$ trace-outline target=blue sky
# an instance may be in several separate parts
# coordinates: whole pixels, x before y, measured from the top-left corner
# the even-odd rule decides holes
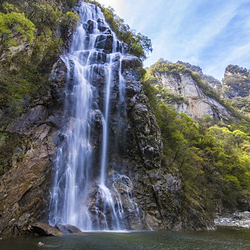
[[[222,79],[226,66],[230,64],[235,64],[250,69],[250,0],[97,0],[102,4],[113,7],[116,13],[134,30],[148,36],[152,41],[154,51],[144,63],[145,66],[150,66],[160,58],[175,62],[179,60],[200,66],[206,74],[212,75],[220,80]]]

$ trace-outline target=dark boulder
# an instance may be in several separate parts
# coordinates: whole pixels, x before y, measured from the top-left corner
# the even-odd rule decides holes
[[[122,63],[122,72],[123,72],[128,69],[136,70],[134,69],[139,68],[143,67],[142,66],[142,63],[140,59],[138,57],[132,56],[127,56],[123,58]]]
[[[61,236],[64,234],[57,229],[45,223],[39,222],[38,222],[36,223],[32,225],[31,224],[31,229],[34,234],[38,234],[40,236]]]
[[[57,229],[64,234],[73,234],[82,233],[82,231],[78,228],[75,226],[70,225],[56,224],[55,228]]]
[[[94,28],[94,22],[92,20],[88,20],[87,25],[88,25],[87,29],[89,33],[92,33]]]
[[[104,49],[102,50],[106,53],[111,53],[113,48],[113,36],[111,35],[101,35],[97,36],[95,43],[95,48],[100,49]]]
[[[100,19],[100,17],[97,21],[98,25],[98,29],[102,32],[106,31],[108,28],[105,24],[103,20],[104,19]]]

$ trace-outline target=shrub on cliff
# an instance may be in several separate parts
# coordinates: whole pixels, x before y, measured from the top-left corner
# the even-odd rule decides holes
[[[147,58],[147,53],[152,52],[152,49],[153,50],[151,41],[148,37],[141,34],[142,33],[137,33],[133,30],[130,29],[129,25],[125,24],[124,20],[115,14],[113,9],[109,7],[110,8],[106,8],[96,1],[94,0],[87,0],[84,2],[89,2],[94,4],[100,7],[103,12],[104,15],[107,23],[109,24],[111,28],[116,34],[119,40],[120,40],[127,44],[129,49],[129,52],[134,55],[137,56],[143,60]]]
[[[0,44],[4,46],[5,47],[13,46],[17,46],[18,44],[17,39],[22,39],[26,40],[30,43],[32,43],[34,39],[34,37],[35,25],[29,20],[25,17],[24,13],[21,13],[13,12],[5,14],[0,12]]]
[[[6,119],[1,119],[0,127],[4,124],[8,124],[9,121],[20,114],[31,103],[36,99],[46,94],[50,86],[48,76],[51,67],[63,51],[63,47],[69,39],[69,31],[73,30],[77,22],[78,16],[75,12],[69,11],[67,6],[64,10],[65,2],[55,1],[21,0],[19,1],[9,1],[1,2],[0,7],[0,101],[0,109],[6,117]]]

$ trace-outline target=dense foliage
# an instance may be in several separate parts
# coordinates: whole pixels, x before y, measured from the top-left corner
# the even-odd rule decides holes
[[[248,117],[250,118],[250,95],[249,97],[235,98],[231,101],[231,105],[242,112],[244,114]]]
[[[170,106],[166,105],[171,97],[168,93],[170,91],[158,85],[154,77],[154,73],[159,72],[170,72],[178,77],[179,72],[191,72],[182,65],[159,63],[150,68],[146,75],[144,83],[144,91],[148,97],[155,114],[161,130],[164,146],[163,165],[171,172],[181,175],[183,181],[186,196],[190,202],[209,212],[214,211],[222,204],[225,208],[234,210],[242,206],[250,194],[250,130],[249,123],[243,121],[236,124],[227,125],[222,122],[214,121],[209,117],[205,117],[198,122],[188,117],[183,113],[179,114]]]
[[[35,28],[33,23],[25,17],[24,13],[21,13],[13,12],[5,14],[0,12],[0,42],[6,46],[16,46],[18,41],[14,41],[16,37],[27,39],[29,43],[32,43],[34,39],[34,32]]]
[[[45,71],[62,52],[62,47],[68,36],[69,27],[73,28],[78,17],[75,13],[68,11],[63,12],[57,6],[38,1],[21,1],[16,4],[5,1],[0,7],[1,10],[0,15],[0,52],[1,56],[0,83],[0,109],[8,113],[8,117],[13,117],[20,113],[25,106],[32,100],[45,93],[48,86],[48,76]],[[61,35],[57,36],[60,29]]]
[[[96,1],[94,0],[86,0],[86,2],[94,3],[95,4],[99,6],[102,10],[104,14],[105,18],[107,22],[120,40],[127,44],[130,53],[141,58],[142,59],[146,59],[146,55],[153,50],[151,41],[148,37],[143,35],[140,33],[137,34],[135,31],[130,29],[129,25],[125,24],[124,20],[115,14],[113,9],[111,8],[106,8]]]
[[[6,126],[42,97],[48,95],[50,88],[49,74],[51,67],[62,53],[64,47],[69,39],[69,31],[73,30],[76,24],[78,18],[77,14],[71,11],[67,5],[74,5],[76,1],[29,0],[11,1],[0,1],[0,118],[0,174],[4,173],[13,163],[13,157],[14,151],[18,146],[24,143],[22,138],[5,131]]]

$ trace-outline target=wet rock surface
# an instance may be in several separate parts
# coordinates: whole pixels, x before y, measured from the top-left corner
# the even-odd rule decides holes
[[[68,225],[56,224],[55,227],[57,229],[65,235],[68,234],[73,234],[82,233],[82,231],[78,228],[76,226]]]
[[[95,44],[95,48],[100,49],[104,49],[102,50],[106,53],[111,53],[113,48],[112,46],[113,42],[113,36],[111,35],[99,35],[96,40]]]
[[[141,94],[137,95],[133,97],[133,101],[135,101],[135,105],[133,107],[131,111],[131,116],[133,124],[135,127],[135,132],[141,156],[143,159],[145,167],[149,169],[159,168],[160,164],[161,157],[162,151],[162,143],[160,131],[156,121],[155,117],[149,109],[147,105],[147,97],[141,93]]]

